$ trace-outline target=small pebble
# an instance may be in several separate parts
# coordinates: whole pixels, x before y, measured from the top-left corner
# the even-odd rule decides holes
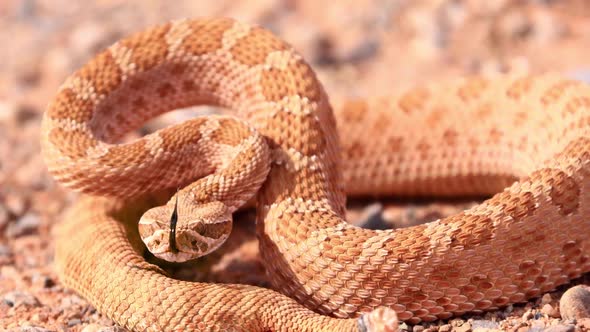
[[[522,321],[526,321],[533,318],[534,316],[534,314],[532,310],[530,309],[526,311],[522,316]]]
[[[454,327],[453,330],[453,331],[458,332],[468,332],[472,330],[472,327],[470,323],[466,322],[462,324]]]
[[[32,275],[31,281],[33,285],[34,286],[38,288],[49,288],[55,285],[55,282],[49,277],[45,275],[43,275],[39,273],[36,273]]]
[[[563,295],[560,301],[560,307],[561,317],[565,320],[569,320],[574,319],[579,320],[585,318],[590,318],[590,286],[578,285],[567,290]]]
[[[471,327],[474,332],[477,331],[481,332],[486,331],[499,329],[499,325],[497,322],[490,320],[476,319],[478,320],[472,320],[470,323]]]
[[[452,326],[450,324],[446,324],[439,327],[439,332],[450,332],[452,330]]]
[[[546,305],[545,303],[541,309],[541,312],[546,315],[553,318],[557,318],[561,317],[560,313],[557,307],[555,307],[552,305],[548,303]]]
[[[508,314],[512,313],[513,309],[514,311],[514,306],[515,305],[511,304],[507,306],[504,310],[505,313]]]
[[[400,323],[398,327],[399,331],[410,331],[411,329],[406,323],[402,322],[403,323]]]
[[[5,294],[2,298],[3,302],[12,307],[18,307],[22,306],[29,307],[36,307],[41,305],[39,301],[36,297],[29,293],[18,291],[13,291]]]
[[[17,331],[24,332],[50,332],[52,331],[41,327],[33,326],[23,326]]]
[[[544,329],[544,332],[574,332],[575,330],[575,326],[573,325],[568,325],[557,325],[548,327]]]
[[[551,303],[552,299],[551,295],[548,293],[547,293],[543,295],[541,299],[541,304],[543,304],[543,305]]]
[[[383,210],[383,206],[379,203],[375,203],[370,205],[363,209],[360,215],[356,224],[361,227],[365,228],[374,229],[386,229],[391,228],[383,218],[382,214]]]
[[[32,213],[28,213],[17,220],[16,223],[13,223],[8,226],[5,233],[7,237],[11,238],[33,233],[37,228],[39,226],[40,222],[38,215]]]
[[[10,247],[6,245],[0,244],[0,266],[5,265],[6,265],[12,262],[14,258],[13,255],[14,255],[13,251]]]
[[[413,327],[412,331],[415,332],[423,332],[425,329],[425,327],[420,325],[417,325]]]
[[[9,213],[7,209],[4,205],[0,203],[0,230],[4,229],[8,224],[10,218]]]
[[[577,326],[581,328],[582,329],[586,329],[584,330],[589,331],[590,329],[590,318],[583,318],[579,320],[578,321]]]
[[[116,326],[113,326],[109,327],[105,327],[98,330],[98,332],[128,332],[128,330],[122,327]]]
[[[540,331],[544,331],[546,324],[543,320],[538,319],[530,322],[531,324],[531,332],[536,330]]]
[[[73,318],[81,318],[82,316],[80,312],[81,308],[86,304],[79,296],[75,295],[71,295],[64,298],[62,298],[60,304],[56,308],[61,311],[65,311],[69,313],[68,318],[72,319]]]
[[[48,316],[46,313],[42,312],[40,313],[35,313],[31,318],[31,320],[38,322],[46,322],[48,318]]]
[[[26,201],[23,197],[16,195],[7,195],[4,202],[6,207],[11,213],[15,215],[20,216],[24,214],[26,210],[28,205]]]
[[[104,327],[98,324],[88,324],[90,325],[86,325],[81,331],[82,332],[97,332]]]
[[[75,319],[70,319],[67,324],[69,328],[70,327],[73,327],[81,324],[81,320],[77,318]]]

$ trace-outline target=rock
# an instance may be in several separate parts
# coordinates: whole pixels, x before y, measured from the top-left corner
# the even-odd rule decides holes
[[[548,303],[546,305],[545,303],[541,309],[541,312],[546,315],[553,318],[557,318],[561,317],[558,308]]]
[[[99,330],[98,332],[128,332],[128,330],[122,327],[116,326],[112,326],[110,327],[106,327]]]
[[[10,217],[9,213],[7,209],[4,205],[0,203],[0,231],[1,231],[7,226],[10,219]]]
[[[531,324],[529,332],[538,331],[540,332],[545,330],[546,326],[546,322],[542,320],[538,319],[536,319],[530,322],[530,324]]]
[[[417,325],[412,328],[412,332],[423,332],[425,329],[425,327],[420,325]]]
[[[12,248],[6,245],[2,244],[0,244],[0,266],[5,265],[6,265],[12,262],[14,258],[14,254]]]
[[[33,285],[34,286],[38,288],[49,288],[55,285],[55,283],[49,276],[43,275],[39,273],[36,273],[32,275],[31,281]]]
[[[4,198],[4,202],[5,206],[8,210],[8,211],[17,216],[21,216],[24,214],[28,207],[28,203],[27,201],[24,197],[20,196],[15,193],[11,193]]]
[[[453,331],[458,332],[467,332],[472,331],[472,327],[470,323],[466,322],[462,324],[453,328]]]
[[[364,228],[373,229],[377,229],[382,230],[392,228],[384,220],[382,214],[383,210],[383,206],[379,203],[375,203],[368,206],[364,209],[359,220],[359,226]]]
[[[17,307],[21,306],[30,307],[37,307],[42,305],[36,297],[29,293],[18,291],[13,291],[5,294],[2,298],[3,302],[12,307]]]
[[[584,331],[589,331],[590,329],[590,318],[583,318],[579,320],[577,326],[581,328]]]
[[[38,313],[35,313],[31,318],[32,321],[37,322],[45,322],[48,320],[48,316],[46,313],[42,312]]]
[[[70,295],[70,296],[63,298],[58,308],[61,310],[67,310],[72,307],[76,306],[80,306],[85,304],[84,300],[82,300],[79,296],[75,295]]]
[[[529,310],[526,311],[522,316],[522,321],[526,321],[533,318],[534,316],[534,315],[533,311],[529,309]]]
[[[450,324],[446,324],[439,327],[439,332],[450,332],[452,330],[452,326]]]
[[[543,305],[551,303],[552,299],[551,295],[548,293],[547,293],[543,295],[541,299],[541,304],[543,304]]]
[[[383,206],[379,203],[374,203],[367,206],[360,206],[352,208],[347,211],[347,216],[349,221],[356,226],[363,227],[367,227],[363,225],[368,224],[369,220],[375,218],[381,218]]]
[[[571,319],[579,320],[585,318],[590,318],[590,286],[578,285],[567,290],[563,295],[560,301],[560,309],[561,317],[565,320],[573,320]]]
[[[544,332],[574,332],[575,330],[575,326],[570,324],[566,325],[557,325],[548,327],[544,329]]]
[[[514,309],[514,305],[512,304],[508,305],[504,310],[504,313],[508,314],[512,313]]]
[[[90,325],[86,325],[81,331],[82,332],[97,332],[104,327],[98,324],[88,324]]]
[[[475,332],[479,332],[495,330],[500,328],[499,323],[491,320],[478,319],[476,320],[470,320],[470,325],[473,331]]]
[[[52,331],[41,327],[33,326],[23,326],[17,331],[24,332],[50,332]]]
[[[13,223],[8,226],[5,232],[5,235],[10,238],[11,237],[16,237],[33,233],[37,228],[41,222],[37,214],[32,213],[28,213],[17,220],[16,223]]]
[[[403,322],[399,324],[398,329],[400,331],[411,331],[412,328],[407,325],[407,324]]]
[[[0,123],[3,123],[12,124],[16,118],[20,108],[18,102],[17,102],[13,100],[0,100]]]
[[[452,328],[452,331],[457,332],[466,332],[471,331],[471,324],[462,319],[458,318],[448,321]]]

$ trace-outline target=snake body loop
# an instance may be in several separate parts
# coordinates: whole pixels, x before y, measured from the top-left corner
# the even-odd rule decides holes
[[[139,331],[181,330],[314,331],[394,330],[398,319],[413,323],[490,310],[538,296],[590,270],[590,88],[584,84],[550,75],[521,77],[473,78],[415,88],[401,95],[347,102],[333,113],[327,97],[312,69],[290,46],[263,29],[226,19],[180,20],[154,27],[117,42],[68,78],[49,107],[43,119],[42,148],[50,172],[64,185],[96,196],[80,200],[58,228],[56,262],[62,280],[117,323]],[[216,249],[231,231],[231,214],[255,194],[257,205],[257,229],[263,261],[276,292],[251,286],[192,283],[173,280],[143,260],[141,238],[156,256],[175,261],[188,260]],[[497,194],[467,211],[423,225],[396,230],[378,231],[353,227],[345,222],[345,194],[441,195]],[[157,132],[130,143],[118,144],[122,136],[152,117],[172,109],[199,104],[214,104],[232,109],[241,120],[228,117],[198,118]],[[131,220],[139,217],[133,202],[138,195],[177,186],[186,186],[165,204],[142,214],[138,230]],[[176,210],[178,216],[174,237],[170,240],[171,218]]]

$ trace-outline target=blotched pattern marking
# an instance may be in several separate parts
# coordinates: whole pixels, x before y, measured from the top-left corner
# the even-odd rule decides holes
[[[230,50],[231,53],[234,60],[242,64],[249,66],[261,65],[265,63],[269,54],[276,51],[286,51],[290,47],[285,43],[278,39],[271,33],[255,26],[249,34],[237,40],[235,44]]]
[[[146,71],[162,63],[166,58],[169,51],[169,47],[164,38],[170,29],[170,24],[168,23],[152,30],[148,33],[141,33],[136,36],[136,38],[132,38],[121,41],[120,45],[130,53],[129,62],[129,66],[132,66],[134,71],[141,72]]]
[[[54,105],[48,109],[48,116],[55,119],[66,119],[78,123],[83,123],[88,121],[92,118],[94,106],[94,102],[90,99],[86,99],[82,98],[70,88],[64,88],[53,101]]]

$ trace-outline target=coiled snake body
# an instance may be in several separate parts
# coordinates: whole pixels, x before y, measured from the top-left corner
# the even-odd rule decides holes
[[[443,319],[466,312],[489,310],[537,296],[590,270],[590,88],[584,84],[552,76],[503,77],[491,80],[476,78],[413,89],[399,96],[347,102],[333,114],[329,101],[313,71],[291,47],[263,29],[225,19],[180,20],[154,27],[117,42],[67,79],[46,112],[42,129],[42,148],[50,171],[61,183],[94,196],[81,199],[57,228],[56,265],[63,282],[83,295],[102,312],[120,324],[137,331],[240,330],[251,331],[394,330],[398,319],[413,323]],[[257,202],[257,228],[261,252],[273,286],[283,294],[253,286],[192,283],[174,280],[143,259],[141,237],[156,257],[181,261],[213,251],[231,231],[231,214],[254,194]],[[366,230],[345,223],[345,190],[352,194],[438,195],[495,194],[492,198],[459,214],[420,226],[388,231]],[[223,105],[247,122],[225,117],[197,118],[125,144],[116,144],[122,136],[148,119],[169,110],[197,104]],[[143,211],[133,199],[145,193],[188,184],[169,203],[144,213],[138,225],[128,221]]]

